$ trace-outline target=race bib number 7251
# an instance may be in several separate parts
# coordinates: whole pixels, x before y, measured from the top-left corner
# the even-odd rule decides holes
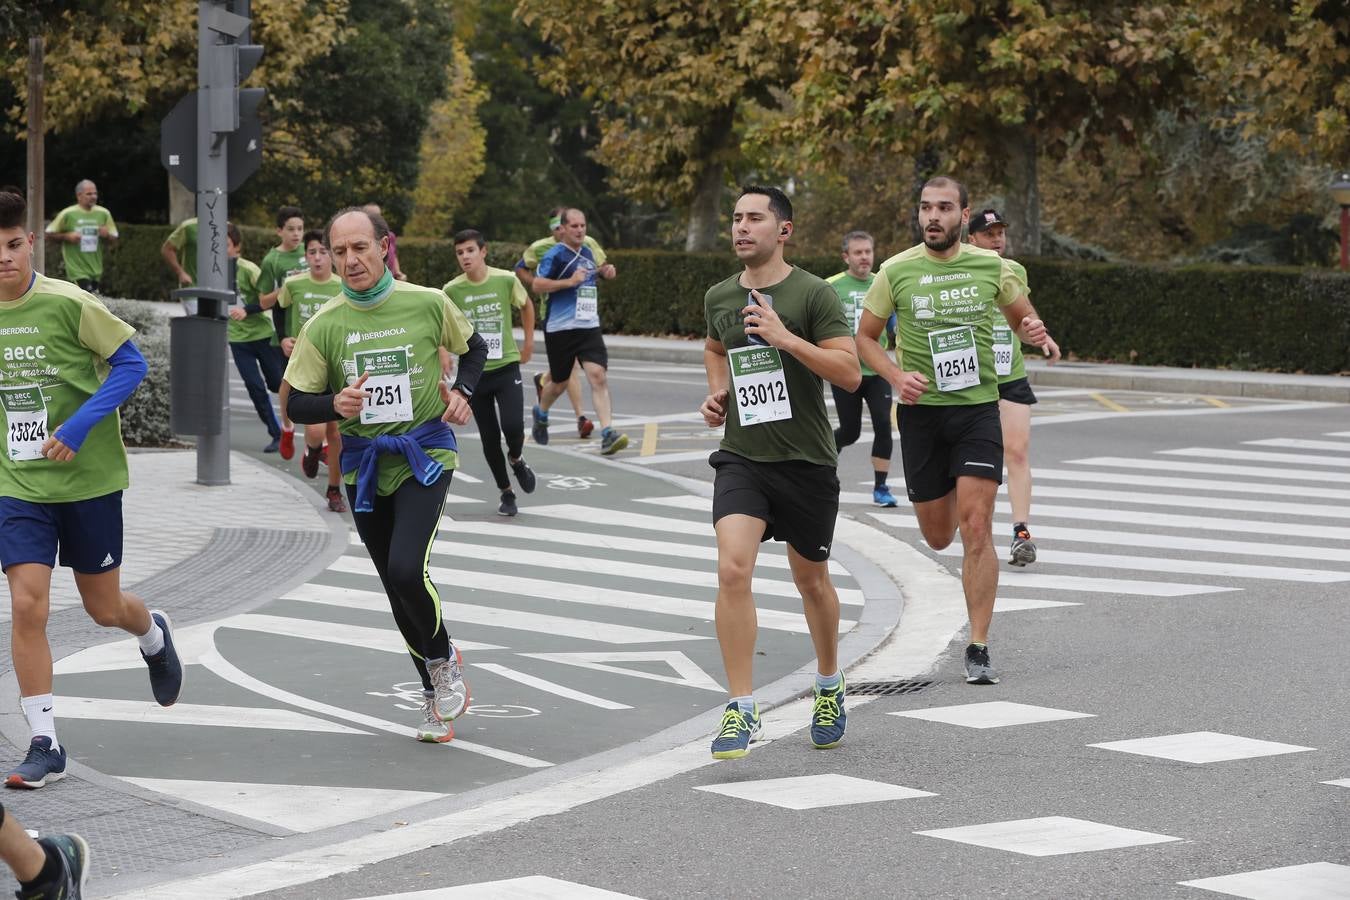
[[[370,394],[361,410],[359,420],[361,424],[375,424],[411,421],[413,416],[408,354],[405,348],[365,351],[354,353],[357,375],[369,374],[363,388]]]

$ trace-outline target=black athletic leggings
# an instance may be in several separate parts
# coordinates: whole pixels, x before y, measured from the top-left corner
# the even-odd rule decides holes
[[[471,409],[480,434],[484,455],[500,491],[510,488],[506,460],[502,452],[500,439],[504,434],[508,453],[513,458],[520,458],[524,442],[522,378],[518,362],[482,374],[470,403]]]
[[[841,449],[856,442],[861,432],[862,407],[865,400],[871,417],[873,429],[872,457],[889,460],[892,453],[891,418],[892,393],[890,385],[881,375],[865,375],[860,386],[855,392],[847,392],[835,386],[831,386],[840,425],[834,432],[836,450]]]
[[[449,659],[449,635],[442,620],[439,595],[427,572],[430,545],[436,536],[453,470],[448,470],[430,486],[424,486],[411,476],[390,495],[376,497],[373,511],[368,513],[355,512],[355,485],[347,485],[348,497],[358,535],[370,554],[389,599],[395,622],[407,645],[425,689],[430,691],[432,687],[425,659]]]

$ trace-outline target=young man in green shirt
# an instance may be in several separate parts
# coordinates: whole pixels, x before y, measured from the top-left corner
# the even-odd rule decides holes
[[[282,285],[273,308],[273,320],[283,358],[289,359],[300,330],[320,308],[341,293],[341,280],[333,275],[331,256],[323,242],[323,233],[317,229],[304,232],[302,243],[308,268],[304,273],[291,276]],[[341,437],[336,422],[306,425],[304,429],[305,451],[301,459],[302,473],[309,478],[315,478],[326,447],[326,463],[328,467],[326,498],[329,510],[340,514],[347,511],[340,487]],[[279,393],[279,408],[285,411],[291,386],[283,380]]]
[[[257,284],[258,302],[262,309],[274,308],[282,285],[288,277],[306,272],[308,266],[303,237],[305,232],[303,214],[300,208],[287,205],[279,208],[276,215],[277,231],[280,243],[266,254],[260,266]],[[294,456],[294,427],[285,414],[284,403],[281,410],[282,430],[279,448],[281,458],[289,460]]]
[[[236,288],[239,302],[228,307],[228,342],[232,357],[257,414],[267,430],[270,440],[263,453],[275,453],[279,449],[281,428],[271,404],[269,393],[278,393],[281,387],[283,368],[280,354],[272,345],[274,332],[272,323],[259,303],[258,292],[259,266],[241,256],[241,233],[233,222],[227,224],[227,250],[236,272]]]
[[[464,425],[487,355],[487,345],[442,291],[396,280],[384,261],[388,250],[388,227],[381,216],[350,206],[329,221],[325,239],[343,282],[342,295],[324,306],[299,333],[285,376],[292,388],[287,409],[293,420],[305,424],[338,421],[344,442],[341,464],[357,532],[371,557],[424,688],[424,703],[416,737],[425,742],[446,742],[454,737],[450,722],[466,710],[471,696],[463,677],[461,653],[449,639],[437,590],[426,572],[458,454],[451,424]],[[455,384],[441,380],[440,349],[459,355]]]
[[[849,392],[835,386],[831,387],[839,423],[834,435],[837,451],[851,445],[860,437],[863,404],[867,405],[873,429],[871,460],[874,471],[873,501],[876,505],[889,508],[898,505],[887,484],[892,447],[891,426],[892,398],[890,384],[862,363],[862,381],[857,390]],[[847,267],[845,271],[826,279],[837,294],[847,320],[855,335],[861,318],[863,299],[873,280],[874,240],[866,231],[852,231],[845,235],[843,242],[843,259]],[[883,334],[883,347],[888,337]]]
[[[1000,414],[1009,497],[1013,520],[1009,564],[1022,567],[1036,561],[1036,546],[1028,529],[1032,486],[1029,453],[1031,426],[1031,405],[1037,402],[1028,380],[1020,341],[1014,340],[1011,328],[1005,323],[996,320],[994,330],[994,363],[998,381]],[[1006,222],[996,209],[988,208],[971,217],[968,230],[971,244],[1004,257],[1007,249]],[[1021,281],[1023,293],[1030,297],[1025,267],[1013,260],[1006,260]],[[1052,355],[1059,356],[1057,347]]]
[[[534,317],[533,305],[522,284],[510,271],[489,267],[486,262],[486,243],[481,233],[471,229],[454,234],[454,250],[463,273],[446,284],[443,291],[461,310],[487,345],[487,361],[470,403],[481,440],[484,454],[501,495],[499,514],[510,517],[519,512],[507,473],[508,462],[523,493],[533,493],[537,479],[523,458],[524,429],[521,366],[532,357]],[[517,348],[512,329],[512,309],[520,309],[525,343]],[[507,456],[503,457],[500,440],[505,436]]]
[[[32,267],[33,235],[25,231],[26,203],[19,194],[0,191],[0,413],[3,417],[4,448],[0,458],[0,561],[11,593],[13,666],[32,738],[26,758],[5,777],[9,788],[39,788],[66,775],[67,750],[57,739],[54,718],[52,657],[47,635],[52,571],[58,561],[71,569],[86,612],[101,626],[119,628],[135,636],[150,672],[153,696],[162,706],[171,706],[180,694],[183,675],[168,617],[120,588],[120,568],[123,548],[122,493],[128,486],[128,467],[116,410],[136,388],[146,372],[146,362],[131,340],[135,330],[109,312],[96,297],[72,284],[37,274]]]
[[[118,232],[110,212],[97,204],[98,194],[95,182],[85,179],[75,187],[77,203],[64,209],[53,218],[46,230],[48,236],[62,243],[62,256],[67,278],[86,291],[97,293],[101,290],[104,246],[116,245]]]
[[[161,246],[161,255],[166,264],[174,274],[180,287],[187,287],[195,284],[196,277],[197,255],[198,220],[194,217],[182,221],[170,234]]]
[[[732,247],[745,269],[709,289],[705,296],[706,337],[704,355],[709,392],[700,409],[708,428],[725,427],[724,439],[708,461],[716,469],[712,515],[718,550],[717,631],[731,696],[711,748],[714,759],[742,758],[761,728],[753,693],[753,662],[757,623],[751,581],[760,543],[771,538],[787,542],[790,567],[802,601],[817,659],[810,741],[819,749],[835,747],[843,738],[846,723],[844,678],[838,667],[839,600],[827,569],[838,507],[837,453],[823,395],[822,380],[852,392],[861,378],[851,330],[833,290],[824,281],[784,261],[783,249],[792,232],[792,206],[778,188],[753,186],[743,189],[732,216]]]
[[[534,291],[540,298],[539,318],[547,320],[548,295],[534,290],[535,273],[542,258],[552,247],[561,242],[563,233],[562,216],[567,207],[554,207],[549,214],[550,236],[535,241],[527,247],[515,268],[515,275],[524,285],[527,291]],[[586,439],[593,431],[594,423],[583,414],[581,402],[581,384],[583,373],[578,360],[566,382],[566,394],[577,418],[579,438]],[[599,243],[588,234],[584,239],[585,246],[589,248],[598,265],[604,265],[607,260],[605,252]],[[540,403],[546,386],[550,383],[550,374],[546,371],[534,375],[533,382],[536,392],[536,403]]]
[[[994,317],[999,315],[1022,340],[1050,349],[1054,346],[1011,266],[994,253],[960,241],[969,216],[967,189],[953,178],[936,177],[922,187],[918,218],[925,231],[923,242],[883,262],[867,295],[857,337],[861,359],[890,382],[900,399],[899,429],[907,490],[925,541],[936,551],[949,546],[959,528],[963,546],[962,580],[970,623],[970,642],[965,651],[966,680],[972,684],[996,684],[1000,680],[989,659],[988,640],[999,570],[991,536],[992,510],[1004,467],[993,346]],[[890,315],[897,315],[897,366],[877,342]]]

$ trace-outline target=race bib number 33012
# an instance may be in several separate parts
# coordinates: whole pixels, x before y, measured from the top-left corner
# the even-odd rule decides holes
[[[728,350],[732,379],[732,390],[741,425],[747,426],[789,419],[792,415],[782,360],[778,348],[752,345]]]
[[[358,377],[363,374],[369,375],[363,386],[370,394],[361,410],[359,420],[361,424],[376,424],[411,421],[413,417],[408,355],[406,348],[357,352],[354,357]]]

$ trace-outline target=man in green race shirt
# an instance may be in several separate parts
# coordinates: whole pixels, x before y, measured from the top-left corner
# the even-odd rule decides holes
[[[302,239],[305,231],[302,211],[298,207],[286,205],[279,208],[276,215],[277,231],[280,243],[266,254],[261,264],[257,284],[259,305],[264,309],[274,308],[280,289],[286,278],[302,273],[307,270],[306,251]],[[282,409],[282,432],[279,447],[281,458],[288,460],[294,457],[294,427],[285,414],[284,403]]]
[[[861,432],[862,409],[865,402],[870,415],[873,431],[871,459],[874,471],[873,501],[880,507],[896,507],[897,503],[887,484],[892,448],[892,398],[890,384],[862,363],[862,382],[858,389],[850,392],[831,385],[839,426],[834,432],[836,449],[841,450],[857,441]],[[873,280],[874,242],[872,237],[865,231],[852,231],[845,235],[843,242],[843,257],[847,269],[825,280],[836,292],[847,320],[855,335],[861,318],[863,300]],[[882,333],[882,347],[887,346],[888,334]]]
[[[282,356],[287,360],[291,356],[296,338],[305,324],[325,304],[341,293],[341,280],[333,276],[331,256],[323,242],[323,233],[317,229],[304,232],[302,240],[307,266],[307,271],[287,278],[278,293],[273,318]],[[340,485],[340,469],[341,439],[336,421],[323,424],[306,425],[304,431],[305,451],[301,459],[301,470],[307,478],[315,479],[326,442],[328,474],[326,497],[328,508],[335,513],[347,512]],[[279,408],[285,411],[291,386],[283,380],[279,393]]]
[[[515,268],[515,274],[524,285],[527,291],[534,291],[535,273],[541,259],[555,245],[561,242],[563,233],[562,216],[567,207],[554,207],[549,214],[550,236],[535,241],[527,247]],[[566,383],[566,394],[577,418],[579,438],[585,439],[593,432],[594,424],[583,413],[581,402],[581,365],[578,360]],[[587,233],[584,239],[584,245],[589,248],[598,265],[604,265],[607,260],[605,252],[599,243]],[[541,402],[544,390],[549,383],[550,374],[546,371],[534,375],[533,382],[536,392],[536,403]],[[540,298],[539,318],[547,320],[548,295],[535,291]]]
[[[990,661],[987,643],[998,579],[991,527],[995,496],[1002,477],[1002,444],[993,351],[993,328],[996,309],[1024,342],[1054,347],[1012,268],[995,253],[976,248],[959,240],[969,215],[966,188],[954,179],[939,176],[923,185],[918,216],[925,233],[923,242],[884,261],[866,297],[857,341],[863,360],[891,383],[901,401],[899,428],[907,490],[925,541],[936,551],[949,546],[959,528],[963,546],[962,580],[970,623],[970,642],[965,653],[966,679],[971,684],[996,684],[999,679]],[[877,341],[890,315],[897,315],[897,358],[906,368],[902,372]]]
[[[51,650],[46,636],[52,571],[57,563],[71,568],[85,609],[98,625],[119,628],[135,635],[149,669],[153,695],[162,706],[172,706],[181,691],[183,673],[168,617],[121,589],[122,493],[128,486],[128,466],[116,410],[136,388],[148,369],[132,338],[135,330],[112,314],[96,297],[72,284],[35,273],[32,266],[33,236],[25,231],[26,203],[19,194],[0,191],[0,413],[3,417],[4,452],[0,456],[0,561],[11,593],[13,666],[32,738],[26,758],[5,777],[9,788],[39,788],[66,775],[67,750],[57,739],[53,711]]]
[[[507,475],[507,462],[524,494],[533,492],[537,479],[522,457],[524,437],[521,365],[532,357],[534,318],[533,306],[522,283],[509,271],[486,265],[486,243],[481,233],[471,229],[454,234],[454,248],[462,273],[445,285],[444,292],[460,308],[487,345],[487,362],[470,404],[479,431],[485,457],[501,495],[498,514],[515,517],[519,509]],[[525,344],[517,348],[512,330],[512,308],[520,308]],[[501,436],[505,436],[508,456],[502,457]]]
[[[998,381],[1000,414],[1009,499],[1013,521],[1009,564],[1022,567],[1036,561],[1036,547],[1029,530],[1029,515],[1032,485],[1029,461],[1029,446],[1031,427],[1031,405],[1037,402],[1026,375],[1021,342],[1013,339],[1013,333],[1006,323],[996,320],[994,327],[994,363]],[[1007,224],[996,209],[989,208],[972,215],[968,228],[970,243],[1005,257]],[[1021,282],[1023,294],[1030,296],[1025,268],[1015,260],[1006,260]],[[1050,355],[1058,357],[1057,346]]]
[[[67,278],[86,291],[99,292],[101,287],[104,245],[113,246],[118,238],[118,232],[110,212],[97,204],[98,194],[95,182],[85,179],[75,187],[77,203],[64,209],[53,218],[46,230],[47,235],[62,243],[62,256]]]
[[[180,287],[194,286],[196,279],[198,227],[198,220],[194,217],[182,221],[170,234],[161,246],[161,256],[174,274]]]
[[[395,280],[386,265],[388,226],[380,216],[352,206],[336,214],[326,229],[326,241],[343,282],[342,294],[310,319],[295,342],[285,377],[292,387],[288,407],[292,420],[304,424],[339,421],[344,443],[341,464],[356,527],[387,593],[395,620],[423,684],[424,701],[417,739],[444,743],[454,737],[450,722],[467,709],[470,697],[462,673],[462,657],[443,624],[440,597],[426,570],[458,455],[451,424],[464,425],[487,354],[487,345],[442,291]],[[452,386],[441,380],[440,348],[458,354],[458,378]]]
[[[236,288],[239,302],[228,307],[228,339],[231,355],[255,410],[268,432],[270,440],[263,450],[264,454],[278,452],[281,430],[268,394],[278,392],[281,387],[283,368],[280,355],[272,345],[274,333],[272,323],[259,304],[257,286],[260,267],[241,256],[241,233],[233,222],[227,224],[227,251],[236,271]]]
[[[783,249],[792,232],[792,204],[778,188],[751,186],[742,191],[732,217],[732,244],[744,270],[709,289],[705,296],[706,337],[704,356],[709,392],[700,409],[708,428],[725,427],[724,439],[708,461],[716,471],[712,515],[718,549],[717,631],[731,696],[711,748],[714,759],[743,758],[762,727],[753,695],[753,663],[757,624],[751,581],[760,543],[771,538],[787,542],[792,579],[800,592],[817,659],[810,739],[816,748],[833,748],[843,739],[846,722],[844,678],[838,667],[839,600],[827,568],[838,508],[837,454],[823,396],[822,379],[852,392],[861,380],[852,334],[834,291],[824,281],[784,261]]]

